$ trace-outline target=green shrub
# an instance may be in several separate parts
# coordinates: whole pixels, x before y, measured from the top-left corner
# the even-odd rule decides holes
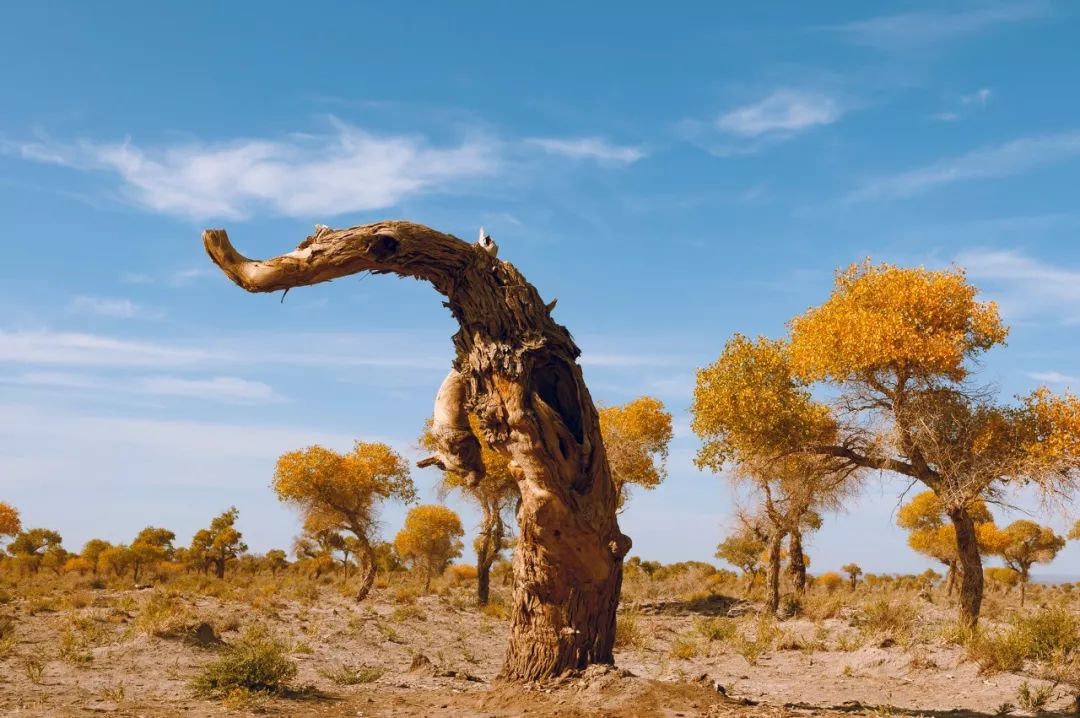
[[[264,627],[252,626],[233,642],[224,648],[220,657],[204,666],[191,685],[197,692],[204,695],[227,695],[238,689],[250,692],[283,692],[287,690],[287,684],[297,673],[296,663],[287,656],[288,648],[286,643],[268,633]]]

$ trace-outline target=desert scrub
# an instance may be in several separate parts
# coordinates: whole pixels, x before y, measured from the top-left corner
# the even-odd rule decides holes
[[[486,616],[500,620],[508,620],[510,616],[510,610],[508,605],[504,602],[500,600],[492,600],[480,608],[480,612]]]
[[[137,632],[161,638],[175,638],[183,636],[186,632],[189,626],[196,622],[194,616],[188,607],[173,595],[155,591],[146,602],[133,622],[132,629]]]
[[[699,647],[698,643],[692,636],[680,635],[675,638],[672,643],[670,648],[670,652],[673,657],[685,660],[690,660],[697,656],[699,652]]]
[[[917,611],[914,605],[907,601],[891,601],[885,598],[877,598],[862,605],[855,622],[861,633],[865,636],[887,636],[899,641],[910,636],[917,618]]]
[[[386,671],[384,667],[363,665],[359,666],[339,665],[334,667],[319,670],[320,675],[338,685],[354,685],[371,683],[378,680]]]
[[[635,648],[640,650],[647,647],[647,639],[641,624],[640,614],[635,611],[629,611],[617,616],[614,646],[618,648]]]
[[[752,666],[757,664],[759,658],[766,652],[772,649],[781,633],[773,621],[766,617],[761,617],[754,622],[749,639],[744,632],[736,632],[730,642],[732,648]]]
[[[13,652],[16,644],[15,627],[15,619],[9,616],[0,616],[0,659],[4,659]]]
[[[709,641],[729,641],[735,636],[737,628],[735,622],[731,619],[716,617],[711,618],[698,618],[694,623],[695,631],[704,638]]]
[[[394,622],[403,622],[413,620],[426,621],[426,612],[418,606],[410,604],[395,607],[388,619]]]
[[[289,682],[295,677],[297,670],[295,662],[287,656],[288,646],[285,642],[270,634],[265,628],[256,625],[250,627],[232,643],[223,648],[219,657],[204,666],[192,683],[193,689],[201,695],[216,696],[227,696],[238,690],[257,693],[283,693],[287,691]]]
[[[1054,660],[1061,661],[1080,653],[1080,619],[1064,609],[1054,608],[1014,618],[1009,627],[995,635],[977,633],[967,642],[968,656],[979,665],[982,672],[1015,671],[1022,669],[1027,660],[1047,661]]]

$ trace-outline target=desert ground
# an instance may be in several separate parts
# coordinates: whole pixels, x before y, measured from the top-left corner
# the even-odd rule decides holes
[[[409,575],[383,578],[365,602],[352,600],[349,582],[338,576],[238,575],[223,580],[191,574],[149,587],[120,589],[86,578],[40,576],[7,584],[0,595],[0,712],[4,716],[213,716],[259,714],[290,716],[680,716],[874,714],[1028,714],[1071,709],[1074,694],[1062,680],[1051,681],[1047,663],[1010,652],[1010,638],[1023,621],[1045,616],[1043,641],[1069,641],[1050,634],[1071,632],[1077,642],[1073,587],[1032,587],[1023,611],[1014,592],[987,596],[981,640],[959,634],[951,601],[941,586],[926,591],[901,578],[873,586],[811,587],[794,618],[766,618],[756,595],[728,573],[691,565],[656,578],[629,570],[620,611],[616,667],[597,667],[544,684],[505,685],[497,679],[508,630],[509,587],[497,585],[491,605],[475,607],[475,583],[448,575],[425,596]],[[280,691],[206,690],[197,679],[230,648],[252,644],[273,645],[297,669]]]

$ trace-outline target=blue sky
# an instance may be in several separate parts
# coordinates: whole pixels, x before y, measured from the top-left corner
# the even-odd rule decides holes
[[[780,335],[788,318],[827,297],[834,269],[865,257],[935,267],[959,262],[1014,327],[1008,347],[988,355],[981,374],[1009,396],[1045,382],[1057,389],[1080,384],[1080,96],[1074,90],[1080,59],[1080,8],[1062,1],[994,3],[867,3],[675,4],[658,15],[632,3],[429,3],[409,6],[268,2],[255,11],[237,3],[24,3],[7,7],[0,28],[0,237],[0,497],[21,507],[26,524],[59,528],[72,549],[91,536],[127,541],[145,524],[170,526],[184,539],[231,503],[253,550],[286,545],[297,530],[296,517],[277,503],[268,487],[276,455],[316,441],[344,450],[356,438],[386,440],[409,453],[449,361],[453,322],[429,286],[386,277],[350,278],[280,296],[247,296],[212,269],[200,245],[201,228],[222,226],[251,257],[287,252],[319,222],[339,227],[400,216],[471,239],[483,224],[556,310],[583,347],[586,377],[596,399],[610,405],[650,392],[675,412],[677,433],[665,486],[636,494],[621,521],[646,559],[709,559],[733,512],[726,480],[695,471],[687,412],[695,369],[713,360],[731,333]],[[930,565],[908,550],[891,516],[903,483],[875,480],[847,514],[831,517],[809,548],[818,571],[855,560],[869,571],[915,571]],[[1071,572],[1080,552],[1071,546],[1048,571]],[[387,507],[383,535],[397,531],[404,510]],[[414,472],[425,499],[433,500],[434,473]]]

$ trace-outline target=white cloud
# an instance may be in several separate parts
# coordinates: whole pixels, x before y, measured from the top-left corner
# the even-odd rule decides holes
[[[128,367],[184,366],[210,360],[211,354],[203,350],[121,339],[91,334],[43,331],[0,331],[0,361],[29,364]]]
[[[135,203],[153,211],[193,218],[241,218],[263,209],[282,215],[325,218],[344,213],[386,208],[418,194],[448,188],[463,180],[493,174],[498,165],[495,143],[473,137],[453,146],[435,147],[421,137],[401,135],[376,135],[342,122],[334,122],[334,133],[322,135],[295,135],[278,139],[245,139],[216,143],[192,142],[152,148],[140,147],[131,142],[105,143],[86,140],[73,144],[30,142],[15,145],[25,159],[117,175],[123,193]]]
[[[942,160],[929,165],[893,175],[871,179],[846,197],[847,201],[860,201],[911,197],[935,188],[965,181],[1007,177],[1065,160],[1080,154],[1080,130],[1064,133],[1041,135],[1021,138],[998,145],[978,149],[963,155]]]
[[[133,367],[182,369],[210,365],[277,365],[331,367],[393,367],[411,370],[444,369],[449,366],[448,347],[401,334],[374,333],[363,335],[348,335],[332,333],[258,334],[227,340],[207,341],[198,346],[131,340],[102,335],[44,330],[29,331],[0,329],[0,362],[29,365],[129,368]],[[281,347],[318,347],[312,350],[281,350]]]
[[[716,127],[723,132],[743,138],[750,139],[766,136],[790,136],[814,127],[831,124],[839,119],[844,111],[840,104],[835,98],[816,92],[780,88],[761,101],[734,109],[723,114],[716,120]]]
[[[597,137],[580,137],[578,138],[530,138],[525,140],[526,144],[535,146],[550,154],[562,156],[576,160],[592,160],[603,164],[626,165],[632,164],[646,157],[646,151],[642,147],[626,145],[616,145],[603,138]]]
[[[980,89],[968,95],[963,95],[960,99],[962,105],[986,106],[989,102],[993,93],[989,88],[980,88]]]
[[[1061,268],[1012,250],[975,249],[957,255],[956,263],[965,268],[969,277],[988,295],[999,301],[1003,314],[1016,318],[1043,315],[1053,316],[1066,323],[1076,322],[1080,317],[1080,270]],[[990,287],[994,291],[986,291]]]
[[[988,88],[981,88],[971,93],[963,95],[953,102],[957,108],[936,113],[931,116],[935,120],[947,122],[952,122],[960,120],[967,114],[972,111],[984,108],[988,105],[993,96],[992,90]]]
[[[160,319],[165,315],[159,310],[154,310],[143,307],[127,299],[116,299],[86,296],[75,296],[69,304],[69,310],[76,313],[123,319]]]
[[[884,16],[849,23],[829,28],[843,34],[855,43],[884,50],[906,50],[940,43],[980,33],[1001,25],[1031,20],[1046,16],[1051,11],[1047,2],[1035,0],[1026,2],[1005,3],[954,11],[932,11],[908,13]]]
[[[1028,372],[1027,376],[1037,381],[1049,384],[1057,384],[1080,385],[1080,378],[1055,371],[1046,371],[1044,372]]]
[[[138,379],[137,385],[140,392],[152,395],[205,399],[213,399],[233,403],[261,403],[277,401],[282,399],[270,386],[261,382],[247,380],[234,377],[217,377],[206,379],[187,379],[171,376],[152,376]]]
[[[144,396],[173,397],[215,401],[231,404],[261,404],[281,401],[282,397],[270,386],[264,383],[233,377],[219,377],[192,379],[166,375],[116,378],[98,375],[43,371],[31,371],[12,376],[0,378],[0,383],[17,386],[97,392],[113,395],[120,394]]]

